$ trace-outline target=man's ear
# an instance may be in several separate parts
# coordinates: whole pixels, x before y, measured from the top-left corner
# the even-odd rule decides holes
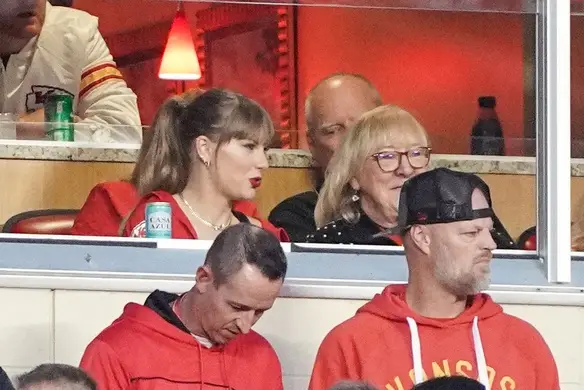
[[[314,135],[312,131],[308,130],[306,132],[306,136],[307,144],[310,146],[308,147],[313,147],[314,145]]]
[[[203,294],[213,285],[214,281],[213,273],[210,267],[206,265],[203,265],[198,268],[196,272],[196,278],[195,276],[196,281],[195,288],[200,294]]]
[[[308,130],[307,130],[306,134],[306,138],[307,144],[310,152],[314,157],[314,155],[319,152],[315,150],[317,145],[315,143],[314,136],[315,135]]]
[[[429,227],[422,225],[413,225],[407,233],[409,235],[412,242],[423,254],[429,255],[430,253],[431,236]]]

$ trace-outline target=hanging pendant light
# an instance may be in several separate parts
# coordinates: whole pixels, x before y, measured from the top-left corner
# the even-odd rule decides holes
[[[163,55],[158,75],[160,79],[169,80],[198,80],[201,76],[200,68],[189,24],[187,20],[182,2],[179,2],[179,6],[171,27]]]

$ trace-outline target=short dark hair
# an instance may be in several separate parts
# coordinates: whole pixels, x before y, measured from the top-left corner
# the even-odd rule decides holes
[[[378,390],[373,386],[365,382],[357,381],[342,381],[337,383],[328,390]]]
[[[445,376],[431,379],[417,385],[412,388],[412,390],[485,390],[485,386],[484,386],[479,382],[473,379],[467,377],[459,376],[453,376],[447,377]]]
[[[208,251],[205,260],[205,265],[209,266],[213,272],[215,284],[221,285],[240,270],[244,264],[250,264],[256,266],[264,276],[273,281],[285,278],[287,267],[287,260],[279,241],[274,234],[250,223],[239,223],[224,230],[217,236]]]
[[[49,383],[61,386],[62,389],[89,390],[97,390],[96,382],[86,373],[82,369],[72,366],[64,364],[42,364],[30,371],[18,377],[17,381],[18,389],[25,389],[31,386],[44,383]]]

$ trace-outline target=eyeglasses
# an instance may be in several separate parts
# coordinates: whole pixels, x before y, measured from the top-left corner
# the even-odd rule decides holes
[[[388,173],[393,172],[399,168],[402,160],[402,156],[406,156],[410,165],[415,169],[425,168],[429,163],[431,152],[431,147],[416,147],[405,152],[391,151],[385,151],[373,154],[371,157],[375,159],[382,171]]]

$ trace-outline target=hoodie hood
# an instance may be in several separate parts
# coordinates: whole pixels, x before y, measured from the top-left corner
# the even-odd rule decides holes
[[[172,303],[181,297],[179,295],[165,292],[160,290],[156,290],[148,296],[144,304],[144,306],[156,312],[162,319],[189,335],[191,333],[172,309]]]
[[[422,348],[419,335],[419,327],[430,328],[434,330],[453,327],[467,327],[472,337],[475,357],[479,376],[478,380],[484,385],[486,390],[490,390],[490,386],[485,355],[479,329],[479,321],[492,317],[503,312],[501,306],[493,302],[488,294],[477,294],[471,297],[472,301],[467,309],[457,317],[450,319],[439,319],[424,317],[414,312],[406,303],[405,298],[407,285],[391,285],[385,288],[381,294],[376,294],[372,300],[359,309],[357,313],[368,313],[390,321],[407,323],[410,331],[412,360],[414,369],[415,385],[424,381],[424,377],[422,361]]]
[[[407,322],[407,318],[412,318],[420,325],[438,328],[445,328],[465,324],[471,324],[476,316],[480,321],[494,316],[503,312],[502,307],[494,302],[489,295],[481,293],[471,297],[472,302],[460,316],[450,319],[437,319],[424,317],[413,311],[407,304],[405,300],[406,289],[407,285],[402,284],[400,285],[391,285],[386,287],[381,294],[376,294],[373,299],[359,309],[356,313],[369,313],[388,320],[398,322]]]
[[[179,295],[157,290],[156,290],[148,296],[143,306],[135,304],[129,304],[125,307],[123,317],[131,321],[137,322],[155,332],[163,334],[164,336],[182,344],[186,344],[197,351],[200,379],[198,386],[201,390],[206,382],[205,371],[209,369],[204,363],[204,356],[219,354],[219,365],[218,369],[223,380],[226,388],[230,388],[229,383],[229,377],[226,367],[225,346],[221,345],[214,345],[209,348],[203,347],[200,343],[184,324],[172,308],[173,303],[181,297]]]

